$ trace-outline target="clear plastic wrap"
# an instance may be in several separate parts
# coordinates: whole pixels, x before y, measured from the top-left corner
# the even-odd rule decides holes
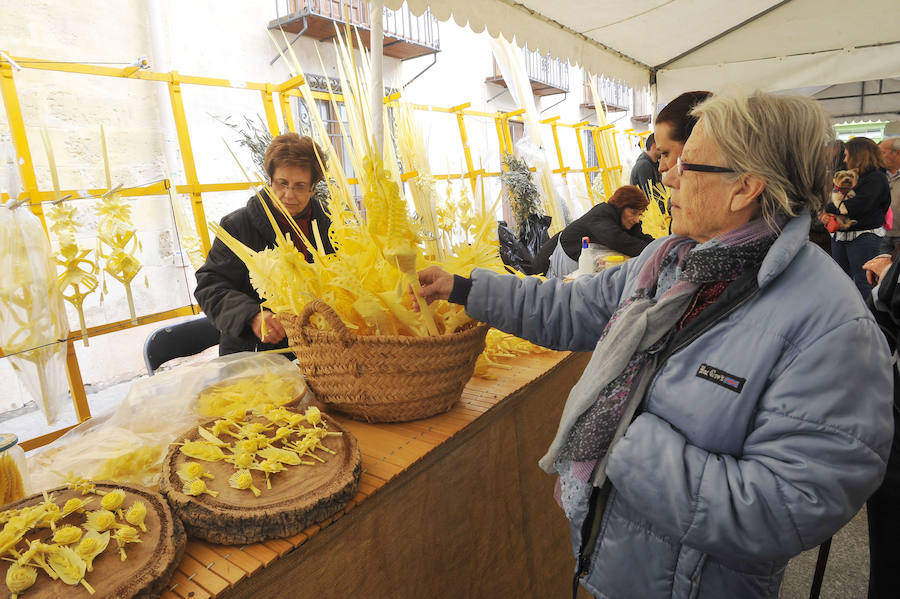
[[[282,355],[243,352],[217,358],[200,365],[179,367],[136,382],[123,402],[112,413],[91,419],[77,426],[52,443],[34,452],[28,459],[32,493],[59,485],[70,472],[86,478],[112,480],[153,487],[158,481],[161,465],[170,443],[199,421],[210,417],[199,410],[198,399],[205,390],[262,378],[279,381],[278,388],[286,394],[280,400],[300,398],[301,405],[309,400],[306,382],[297,367]]]
[[[66,344],[59,341],[66,338],[69,330],[61,293],[58,286],[55,263],[48,239],[39,219],[25,206],[11,199],[0,207],[0,345],[24,386],[43,412],[49,425],[57,423],[62,408],[69,400],[65,366]]]

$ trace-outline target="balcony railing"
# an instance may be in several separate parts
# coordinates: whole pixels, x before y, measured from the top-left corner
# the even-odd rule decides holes
[[[368,47],[371,27],[371,17],[368,3],[364,0],[276,0],[276,19],[269,23],[269,29],[278,29],[319,40],[335,37],[335,24],[341,26],[349,21],[349,25],[357,27],[363,44]],[[431,54],[440,50],[439,28],[437,19],[427,9],[421,16],[415,17],[407,7],[396,10],[384,9],[382,19],[384,35],[384,55],[404,59]]]
[[[524,62],[526,73],[530,81],[533,92],[536,96],[542,96],[569,92],[569,74],[568,65],[563,61],[553,58],[548,54],[542,55],[536,51],[531,51],[527,47],[520,50]],[[495,59],[493,65],[493,76],[487,78],[486,81],[506,87],[506,83]]]
[[[598,91],[605,108],[606,112],[616,112],[627,111],[631,107],[632,97],[632,89],[626,85],[604,77],[600,77],[597,83]],[[589,80],[586,73],[584,83],[584,102],[582,106],[594,108],[594,99],[591,92]]]

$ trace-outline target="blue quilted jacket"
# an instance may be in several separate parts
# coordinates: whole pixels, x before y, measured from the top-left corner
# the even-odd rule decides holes
[[[854,516],[882,479],[893,432],[891,360],[887,345],[853,284],[830,257],[808,241],[809,215],[791,219],[764,259],[748,298],[720,316],[688,343],[661,362],[647,390],[642,411],[611,449],[606,474],[614,487],[601,517],[599,536],[582,583],[594,596],[609,599],[705,599],[776,598],[788,559],[825,541]],[[552,349],[593,351],[607,322],[619,303],[634,294],[638,270],[659,245],[658,239],[639,256],[619,267],[569,283],[499,275],[475,269],[465,310],[474,318]],[[573,546],[580,546],[580,522],[572,522]],[[602,357],[595,354],[581,376],[588,377]]]

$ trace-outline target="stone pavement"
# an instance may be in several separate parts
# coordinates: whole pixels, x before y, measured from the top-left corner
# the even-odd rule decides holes
[[[845,527],[834,536],[823,582],[820,599],[866,599],[867,593],[869,558],[866,512],[864,507]],[[818,553],[817,547],[800,555],[790,561],[785,576],[779,599],[808,599]]]

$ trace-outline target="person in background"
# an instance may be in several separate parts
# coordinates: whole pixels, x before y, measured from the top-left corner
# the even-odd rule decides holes
[[[651,189],[662,180],[659,171],[660,153],[656,146],[655,137],[652,132],[645,140],[645,149],[637,159],[630,175],[630,185],[639,187],[648,197],[652,197]]]
[[[678,178],[673,204],[672,235],[652,242],[638,258],[569,283],[556,279],[520,278],[475,268],[467,279],[434,266],[419,272],[423,300],[446,299],[465,306],[468,316],[537,344],[560,350],[593,351],[592,358],[568,397],[556,436],[539,466],[559,476],[557,496],[568,518],[577,567],[574,581],[595,596],[650,599],[776,599],[788,559],[827,540],[856,514],[882,481],[892,435],[890,352],[857,290],[831,259],[808,241],[810,211],[822,203],[828,179],[825,141],[832,132],[825,112],[810,98],[758,93],[741,97],[714,96],[692,110],[699,120],[669,176]],[[822,367],[840,350],[840,367]]]
[[[662,183],[669,188],[670,196],[665,207],[667,214],[671,215],[673,188],[675,178],[672,174],[678,158],[697,121],[696,117],[690,111],[697,105],[712,96],[711,92],[703,91],[692,91],[683,93],[671,101],[660,111],[655,120],[654,131],[656,142],[660,155],[659,167]]]
[[[880,253],[893,255],[900,242],[900,137],[889,137],[880,142],[879,147],[885,166],[889,181],[891,197],[892,228],[887,230],[880,249]]]
[[[660,111],[655,120],[654,129],[655,142],[659,153],[659,171],[662,176],[670,169],[674,167],[679,156],[698,119],[690,113],[694,107],[711,96],[711,92],[705,91],[692,91],[683,93],[671,101]]]
[[[284,329],[270,311],[261,309],[262,300],[251,284],[247,267],[222,241],[216,239],[203,266],[196,272],[197,286],[194,294],[201,308],[221,333],[219,348],[220,356],[238,352],[286,348],[288,343]],[[312,198],[313,189],[323,176],[324,154],[311,138],[292,133],[276,136],[266,150],[264,164],[273,191],[304,235],[314,244],[313,226],[317,228],[326,253],[334,252],[327,235],[331,222],[324,206]],[[289,234],[296,248],[312,263],[313,258],[282,212],[276,208],[272,198],[253,195],[245,206],[225,216],[220,223],[225,230],[254,251],[275,247],[276,236],[263,207],[263,201],[267,204],[282,233]]]
[[[677,182],[676,178],[671,176],[670,170],[675,164],[697,121],[696,117],[691,114],[692,108],[713,94],[706,91],[693,91],[683,93],[668,103],[657,116],[654,133],[654,142],[659,158],[659,170],[661,181],[671,189]],[[533,273],[538,274],[549,273],[551,259],[558,246],[558,235],[543,245],[533,263]],[[562,263],[569,255],[557,255]],[[670,172],[670,179],[666,179],[666,172]],[[580,254],[580,237],[577,250]]]
[[[897,364],[897,349],[900,335],[900,262],[896,257],[893,263],[890,255],[881,255],[867,262],[863,267],[871,284],[876,285],[867,300],[867,304],[875,317],[894,355],[893,371],[894,383],[893,400],[894,434],[885,477],[881,485],[867,502],[870,564],[868,592],[868,599],[886,599],[896,597],[900,582],[900,571],[897,567],[895,546],[900,536],[900,371]]]
[[[582,216],[571,223],[542,246],[533,264],[532,273],[558,277],[564,277],[577,269],[582,247],[582,237],[588,237],[590,242],[601,247],[597,248],[610,254],[620,254],[630,257],[637,256],[654,239],[649,235],[642,232],[640,220],[650,202],[639,187],[630,185],[620,187],[607,202],[597,204]]]
[[[815,215],[811,222],[809,236],[811,241],[823,249],[827,254],[831,255],[832,249],[832,241],[831,236],[824,223],[826,219],[821,218],[824,207]],[[829,170],[829,182],[833,179],[834,174],[838,171],[847,169],[844,161],[845,151],[845,146],[843,141],[836,139],[828,144]]]
[[[867,297],[872,288],[863,269],[863,264],[878,255],[884,233],[885,214],[891,203],[890,185],[884,168],[885,164],[878,146],[870,138],[856,137],[846,142],[846,164],[849,170],[858,170],[858,182],[853,188],[853,197],[847,196],[843,203],[847,210],[846,216],[855,221],[848,229],[835,231],[832,238],[832,256],[838,264],[853,280],[863,297]],[[824,219],[830,214],[838,214],[838,208],[830,201],[826,205]]]

